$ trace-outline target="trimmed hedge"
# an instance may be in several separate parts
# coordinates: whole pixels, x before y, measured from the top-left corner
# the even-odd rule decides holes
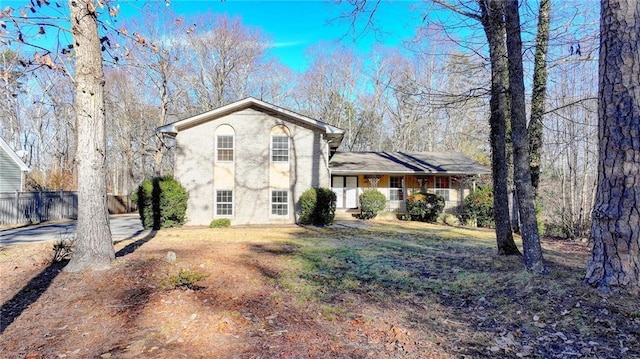
[[[375,189],[369,189],[361,193],[359,197],[361,212],[359,216],[360,219],[366,219],[364,220],[375,218],[380,211],[384,210],[387,201],[385,195]]]
[[[302,224],[310,224],[322,226],[332,224],[335,218],[336,202],[336,195],[330,188],[310,188],[302,194],[298,202],[298,222]]]
[[[228,218],[220,218],[212,221],[209,226],[211,228],[219,228],[230,227],[231,223],[230,219]]]
[[[171,177],[165,176],[145,180],[132,195],[132,200],[137,203],[140,216],[144,228],[157,230],[161,228],[175,227],[184,224],[188,195],[183,186],[177,181]]]
[[[316,198],[316,188],[311,188],[307,190],[300,196],[298,204],[298,222],[302,224],[313,224],[313,216],[317,201]]]
[[[464,200],[464,219],[467,221],[475,221],[477,227],[494,227],[493,190],[491,186],[477,188],[474,192],[470,193]]]
[[[421,192],[408,196],[406,203],[407,214],[408,213],[412,220],[426,222],[435,222],[444,209],[445,203],[444,198],[436,194]]]

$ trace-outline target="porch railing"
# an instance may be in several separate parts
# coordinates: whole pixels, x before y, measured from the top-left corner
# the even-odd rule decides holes
[[[406,188],[403,194],[402,200],[390,200],[390,192],[396,188],[382,187],[378,187],[377,190],[384,194],[387,199],[385,211],[401,213],[406,212],[405,202],[407,197],[413,193],[420,192],[420,188]],[[370,187],[357,187],[354,192],[354,188],[332,188],[333,191],[337,193],[338,201],[337,208],[350,208],[343,205],[348,202],[347,195],[355,195],[355,202],[351,198],[350,203],[355,203],[357,208],[359,208],[359,195],[365,190],[370,189]],[[428,189],[427,192],[432,193],[437,193],[436,191],[449,190],[449,200],[445,202],[445,211],[452,211],[458,209],[461,205],[461,201],[457,198],[459,197],[456,189],[451,188],[449,189]]]

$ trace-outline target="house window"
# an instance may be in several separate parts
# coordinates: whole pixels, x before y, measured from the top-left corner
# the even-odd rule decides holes
[[[217,152],[217,161],[224,162],[230,162],[234,161],[234,137],[227,135],[219,135],[216,142]]]
[[[390,183],[389,187],[390,195],[390,200],[395,201],[401,201],[404,199],[403,186],[403,177],[390,177]]]
[[[449,181],[449,177],[443,177],[445,176],[441,177],[435,177],[435,188],[450,188]]]
[[[283,135],[272,135],[271,154],[271,158],[272,162],[289,162],[289,136]]]
[[[216,190],[216,216],[233,216],[233,190]]]
[[[275,216],[288,216],[288,191],[284,190],[272,190],[271,195],[271,214]]]
[[[443,197],[445,201],[449,201],[450,199],[450,178],[447,176],[437,176],[439,177],[435,177],[435,193]]]
[[[450,199],[450,190],[448,189],[436,189],[435,192],[438,195],[442,197],[445,201],[449,201]]]

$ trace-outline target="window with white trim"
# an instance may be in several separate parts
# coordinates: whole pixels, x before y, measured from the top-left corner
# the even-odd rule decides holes
[[[289,162],[289,136],[285,135],[272,135],[271,140],[271,162]]]
[[[450,177],[446,176],[436,176],[435,179],[435,193],[440,196],[444,198],[445,202],[450,200]]]
[[[393,201],[401,201],[404,199],[403,186],[404,178],[402,177],[392,177],[394,176],[390,177],[389,191],[390,195],[389,199]]]
[[[271,215],[276,216],[288,216],[289,212],[288,191],[286,190],[271,190]]]
[[[218,135],[216,141],[217,161],[222,162],[234,162],[234,136],[230,135]]]
[[[216,216],[233,216],[233,190],[216,190]]]

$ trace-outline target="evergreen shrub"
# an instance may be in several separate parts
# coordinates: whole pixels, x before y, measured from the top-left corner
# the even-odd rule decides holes
[[[211,228],[219,228],[230,227],[231,223],[230,219],[228,218],[220,218],[212,221],[209,226]]]
[[[180,226],[185,223],[185,217],[188,195],[183,186],[177,181],[171,177],[165,176],[144,180],[132,196],[132,200],[137,203],[140,216],[144,228],[157,230],[161,228]]]
[[[360,218],[365,220],[375,218],[380,211],[384,210],[387,201],[385,195],[375,189],[369,189],[361,193],[359,197],[360,203],[361,213],[359,217]]]
[[[314,225],[328,225],[332,224],[335,218],[336,202],[337,198],[335,193],[329,188],[316,188],[316,204],[313,217],[314,217]]]
[[[410,220],[426,222],[435,222],[444,209],[445,202],[443,197],[439,195],[431,193],[420,192],[411,195],[407,197],[406,206],[407,212],[412,219]]]
[[[299,215],[298,218],[299,223],[304,224],[313,224],[313,217],[315,208],[317,203],[316,188],[311,188],[307,190],[300,196],[298,204]]]
[[[310,188],[302,194],[298,202],[298,222],[302,224],[311,224],[321,226],[332,224],[335,218],[336,202],[336,194],[329,188]]]
[[[478,188],[464,199],[464,218],[466,222],[474,221],[478,227],[485,227],[489,228],[494,227],[493,189],[490,185]]]

